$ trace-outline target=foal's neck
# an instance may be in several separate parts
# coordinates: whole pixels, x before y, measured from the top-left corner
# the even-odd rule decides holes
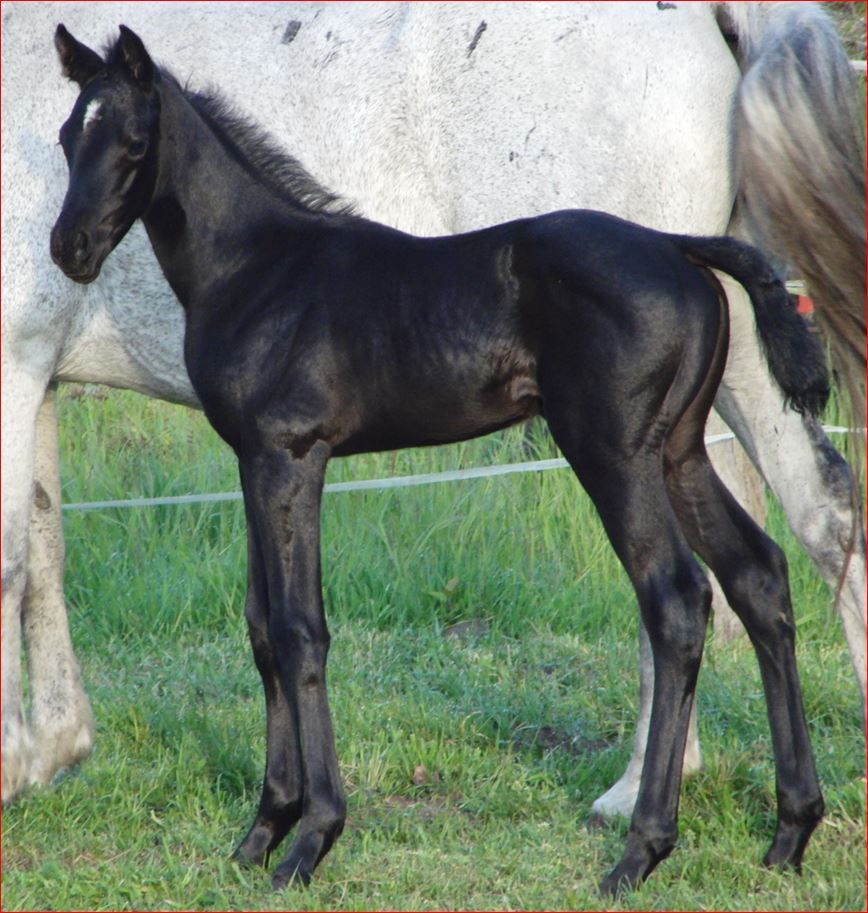
[[[237,272],[257,249],[257,241],[292,218],[291,210],[274,197],[242,164],[235,160],[173,79],[164,78],[160,84],[161,102],[158,176],[151,204],[142,218],[159,262],[178,299],[187,310],[208,300],[213,290]]]

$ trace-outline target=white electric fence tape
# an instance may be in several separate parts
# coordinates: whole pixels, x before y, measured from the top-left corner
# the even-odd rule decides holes
[[[446,482],[567,468],[569,464],[562,458],[514,463],[387,478],[331,483],[324,485],[324,493],[334,493],[367,490],[379,490],[410,487]],[[123,500],[112,500],[63,504],[64,510],[91,510],[196,504],[243,500],[241,492],[226,492]],[[705,445],[712,445],[735,438],[731,432],[706,437]],[[836,426],[823,426],[826,433],[855,433],[866,429],[852,429]]]

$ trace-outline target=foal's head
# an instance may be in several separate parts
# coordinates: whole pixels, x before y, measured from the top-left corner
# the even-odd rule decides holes
[[[155,88],[160,76],[140,39],[125,26],[120,26],[120,36],[104,58],[78,41],[60,24],[54,38],[64,75],[78,84],[81,90],[70,116],[60,129],[59,139],[69,167],[69,184],[63,207],[51,234],[51,257],[70,278],[85,284],[97,279],[103,262],[145,210],[152,196],[157,170],[156,150],[159,121],[159,95]]]

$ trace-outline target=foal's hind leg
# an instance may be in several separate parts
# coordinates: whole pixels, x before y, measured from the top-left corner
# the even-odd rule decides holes
[[[765,864],[798,869],[808,840],[822,816],[824,805],[816,773],[803,706],[795,658],[795,624],[790,600],[786,560],[780,548],[760,530],[719,481],[700,442],[683,447],[675,435],[667,445],[665,467],[668,492],[689,541],[717,576],[730,604],[746,627],[757,654],[766,697],[776,766],[778,819],[774,841],[764,860]]]
[[[604,794],[594,801],[592,809],[595,814],[608,818],[618,815],[628,818],[632,815],[641,779],[651,716],[651,705],[653,697],[654,663],[650,638],[642,622],[639,639],[640,649],[640,679],[639,712],[634,733],[632,754],[624,773]],[[694,703],[690,718],[683,762],[683,776],[690,776],[702,768],[702,754],[698,736],[696,704]]]
[[[612,448],[612,440],[601,444],[590,427],[583,434],[576,417],[559,416],[557,406],[548,399],[546,409],[553,435],[595,504],[610,539],[635,588],[653,653],[655,670],[653,702],[643,772],[623,858],[602,884],[603,892],[612,893],[638,885],[673,849],[677,836],[677,818],[684,749],[710,609],[711,591],[707,580],[684,539],[668,499],[662,477],[659,452],[652,446],[641,446],[638,451],[628,445]]]
[[[621,815],[628,818],[632,813],[640,781],[650,718],[654,671],[650,642],[643,624],[640,628],[640,680],[639,713],[634,736],[632,753],[626,769],[618,781],[594,802],[592,808],[596,814],[607,817]],[[736,441],[715,445],[709,452],[714,466],[726,486],[761,524],[765,523],[766,507],[762,480]],[[726,642],[746,632],[729,606],[714,576],[709,578],[713,591],[713,612],[715,640],[718,644]],[[697,710],[694,704],[685,752],[683,774],[688,777],[702,768],[702,755],[697,726]],[[713,435],[728,430],[722,421],[712,412],[706,427],[706,434]],[[721,454],[726,451],[730,453],[721,461]]]

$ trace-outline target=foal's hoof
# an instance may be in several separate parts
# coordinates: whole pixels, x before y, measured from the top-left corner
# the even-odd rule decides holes
[[[638,887],[643,882],[641,878],[632,877],[620,871],[618,866],[611,873],[602,880],[599,886],[599,892],[605,898],[615,900],[620,899],[630,892]]]
[[[333,842],[334,836],[325,843],[322,833],[312,831],[298,836],[292,848],[286,857],[277,867],[272,878],[272,886],[278,890],[291,886],[309,886],[315,868]]]
[[[231,861],[244,868],[265,867],[268,862],[268,853],[254,854],[250,854],[240,846],[235,850],[231,856]]]
[[[778,832],[769,850],[763,860],[763,865],[767,868],[773,868],[785,871],[792,871],[801,875],[801,867],[802,857],[810,835],[810,830],[806,833],[802,829],[798,831],[785,833]]]
[[[282,890],[290,886],[297,886],[306,887],[310,884],[312,877],[312,872],[301,864],[285,860],[276,870],[272,878],[272,886],[274,890]]]
[[[794,871],[800,874],[802,858],[810,837],[822,819],[824,806],[822,798],[818,798],[812,803],[808,804],[806,810],[794,820],[779,822],[772,844],[763,861],[765,867]]]
[[[233,861],[244,867],[263,867],[267,864],[273,838],[273,834],[269,830],[253,827],[231,856]]]
[[[654,842],[631,833],[628,838],[623,856],[616,866],[600,884],[600,890],[603,895],[610,898],[618,898],[638,888],[647,878],[660,862],[670,854],[675,844],[674,833],[667,836],[658,835]]]

